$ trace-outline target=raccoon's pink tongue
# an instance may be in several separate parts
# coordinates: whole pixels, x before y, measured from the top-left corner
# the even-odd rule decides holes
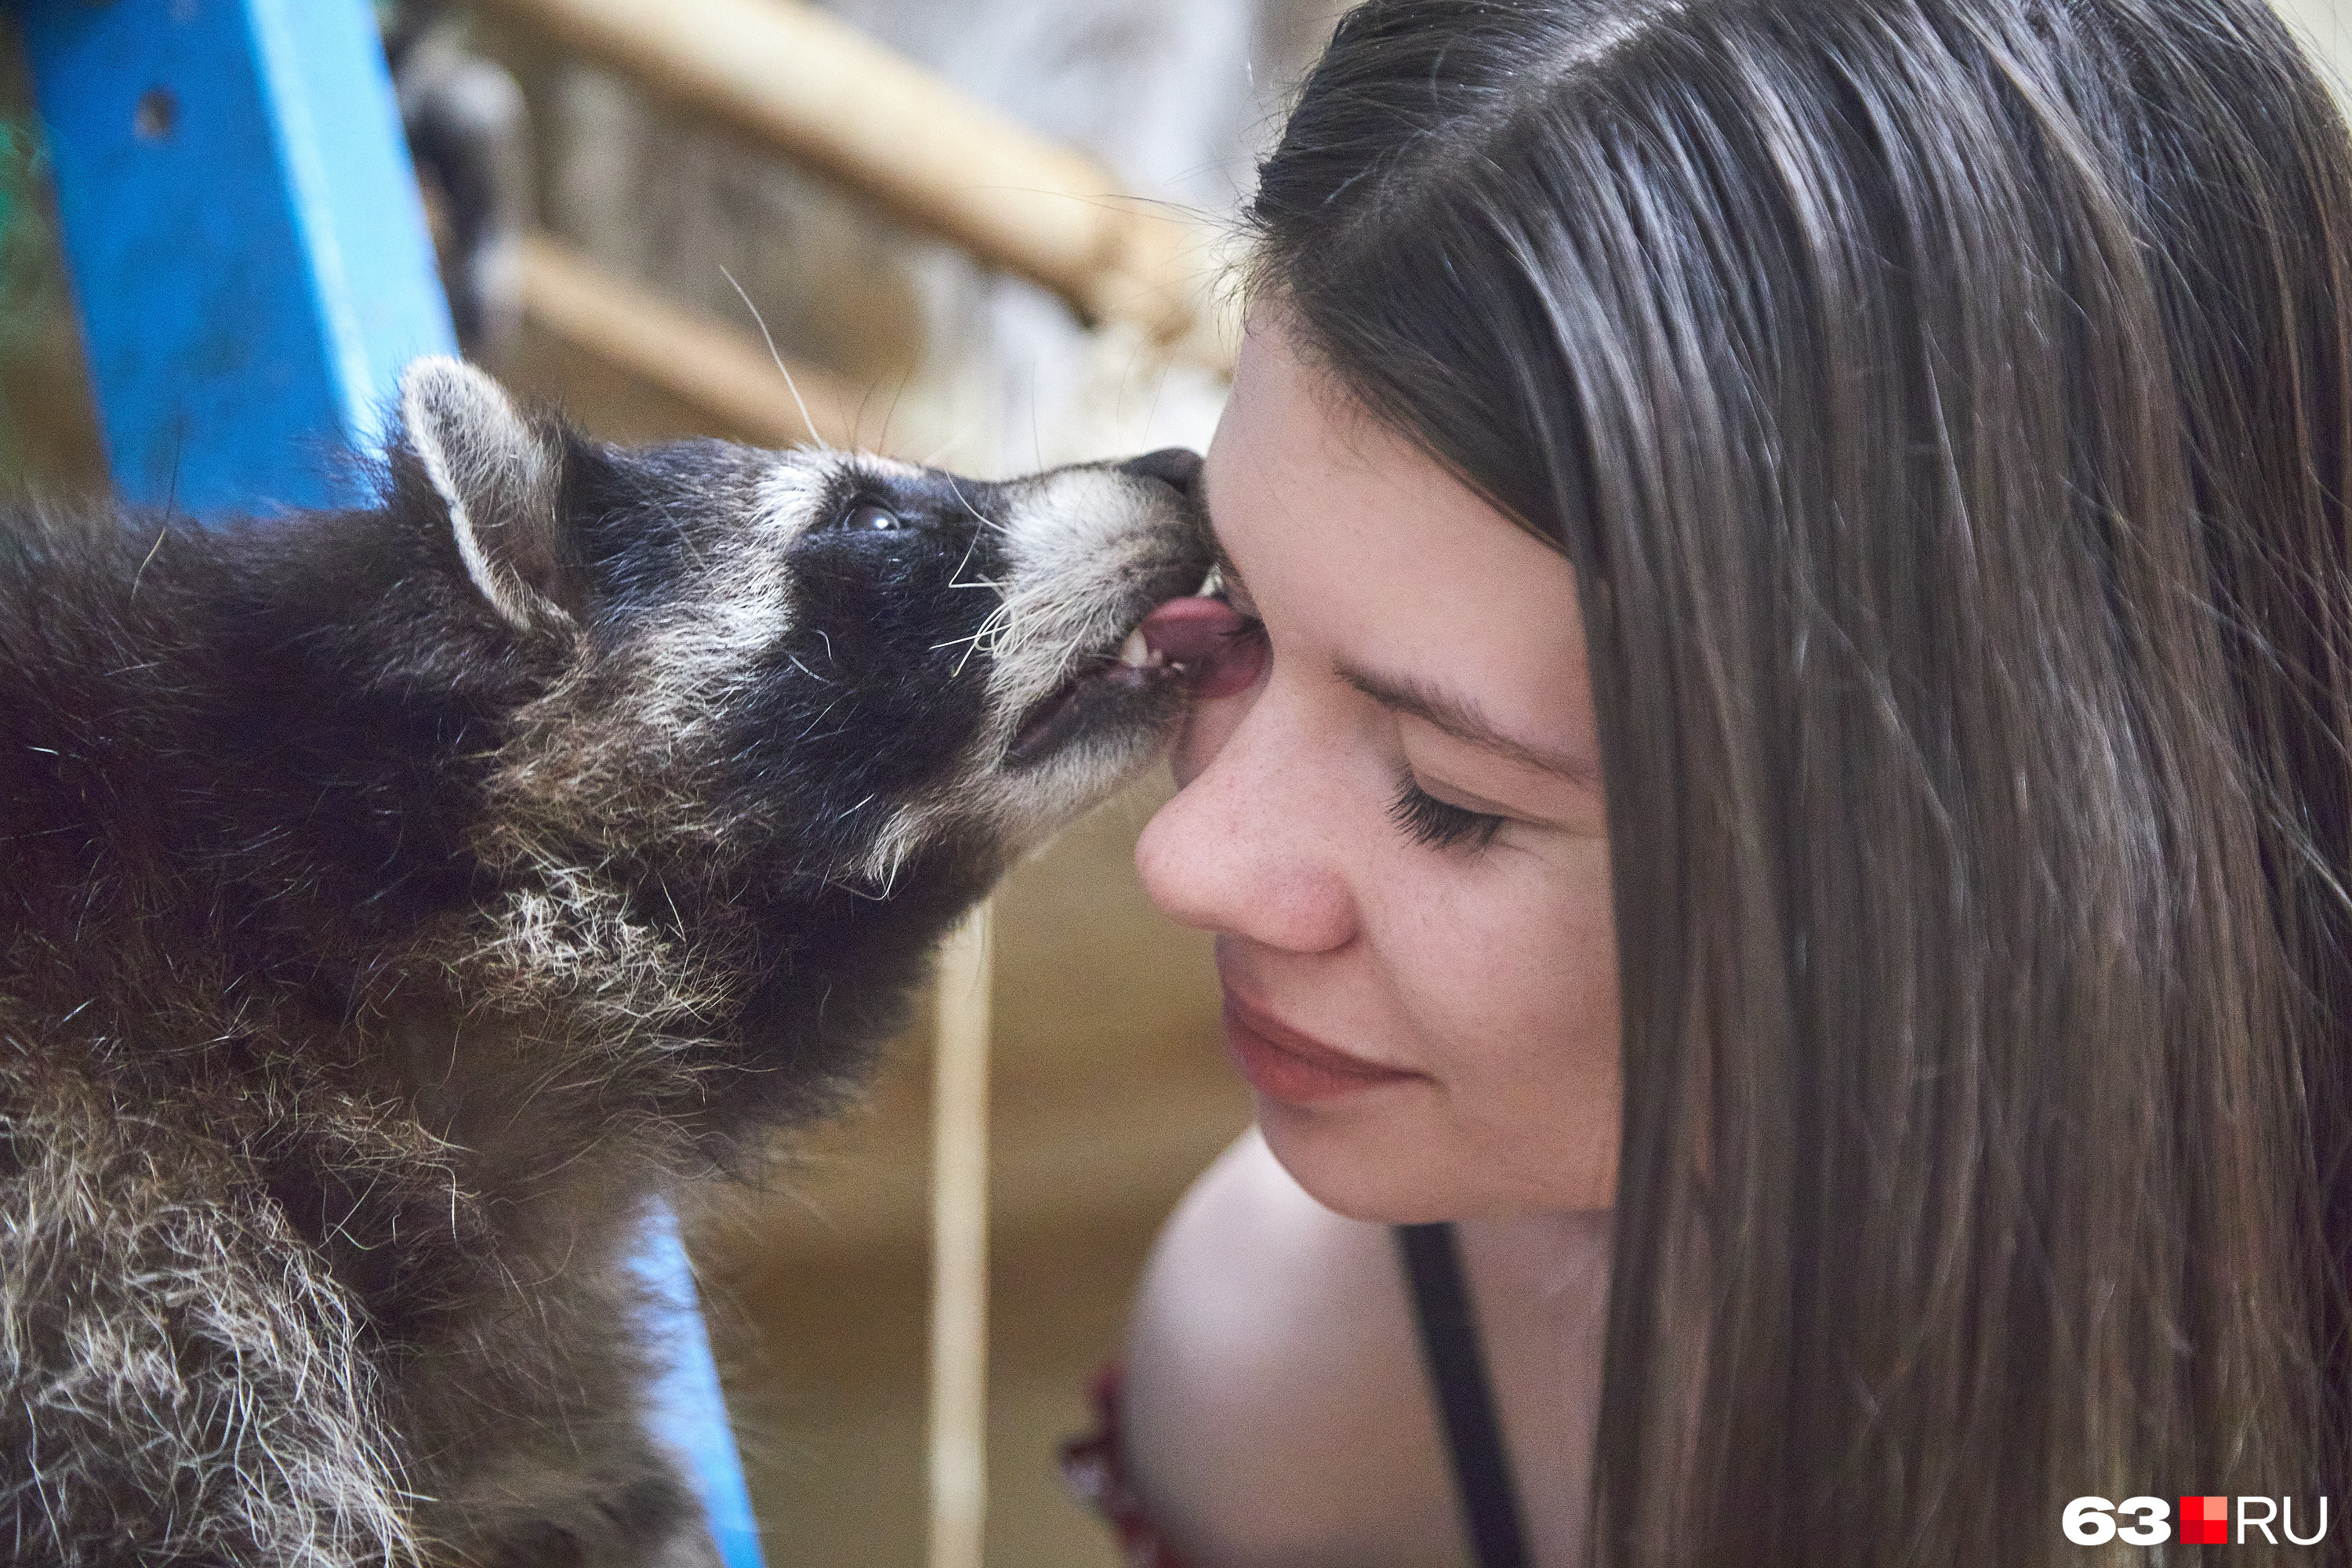
[[[1245,689],[1255,681],[1263,660],[1263,643],[1248,635],[1249,623],[1222,599],[1197,596],[1171,600],[1150,612],[1137,628],[1150,648],[1170,664],[1182,666],[1196,696],[1221,697]]]

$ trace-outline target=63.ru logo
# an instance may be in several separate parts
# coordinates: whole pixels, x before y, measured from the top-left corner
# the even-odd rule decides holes
[[[2069,1541],[2081,1545],[2101,1545],[2115,1540],[2134,1545],[2158,1545],[2172,1540],[2171,1508],[2164,1499],[2140,1495],[2114,1503],[2101,1497],[2081,1497],[2069,1501],[2062,1517],[2062,1529]],[[2286,1544],[2315,1545],[2328,1533],[2328,1498],[2318,1498],[2316,1532],[2306,1536],[2295,1533],[2294,1499],[2243,1495],[2236,1499],[2235,1543],[2245,1543],[2249,1531],[2258,1531],[2268,1544],[2281,1543],[2273,1529],[2284,1531]],[[2230,1498],[2217,1494],[2180,1497],[2180,1541],[2185,1544],[2231,1544]]]

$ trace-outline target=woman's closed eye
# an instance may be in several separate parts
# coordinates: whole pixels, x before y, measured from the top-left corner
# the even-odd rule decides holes
[[[1438,849],[1466,847],[1481,850],[1489,845],[1507,819],[1500,816],[1477,812],[1443,801],[1428,794],[1410,773],[1403,778],[1389,809],[1390,816],[1415,842]]]

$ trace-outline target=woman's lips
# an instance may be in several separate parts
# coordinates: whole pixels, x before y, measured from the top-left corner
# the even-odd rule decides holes
[[[1225,992],[1223,1019],[1226,1045],[1240,1071],[1254,1088],[1272,1100],[1291,1104],[1312,1104],[1423,1076],[1370,1063],[1291,1030]]]

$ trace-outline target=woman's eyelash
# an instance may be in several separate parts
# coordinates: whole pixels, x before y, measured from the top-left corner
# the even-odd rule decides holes
[[[1418,843],[1440,849],[1465,846],[1483,849],[1492,841],[1506,818],[1457,807],[1431,796],[1407,776],[1389,809],[1391,818]]]

